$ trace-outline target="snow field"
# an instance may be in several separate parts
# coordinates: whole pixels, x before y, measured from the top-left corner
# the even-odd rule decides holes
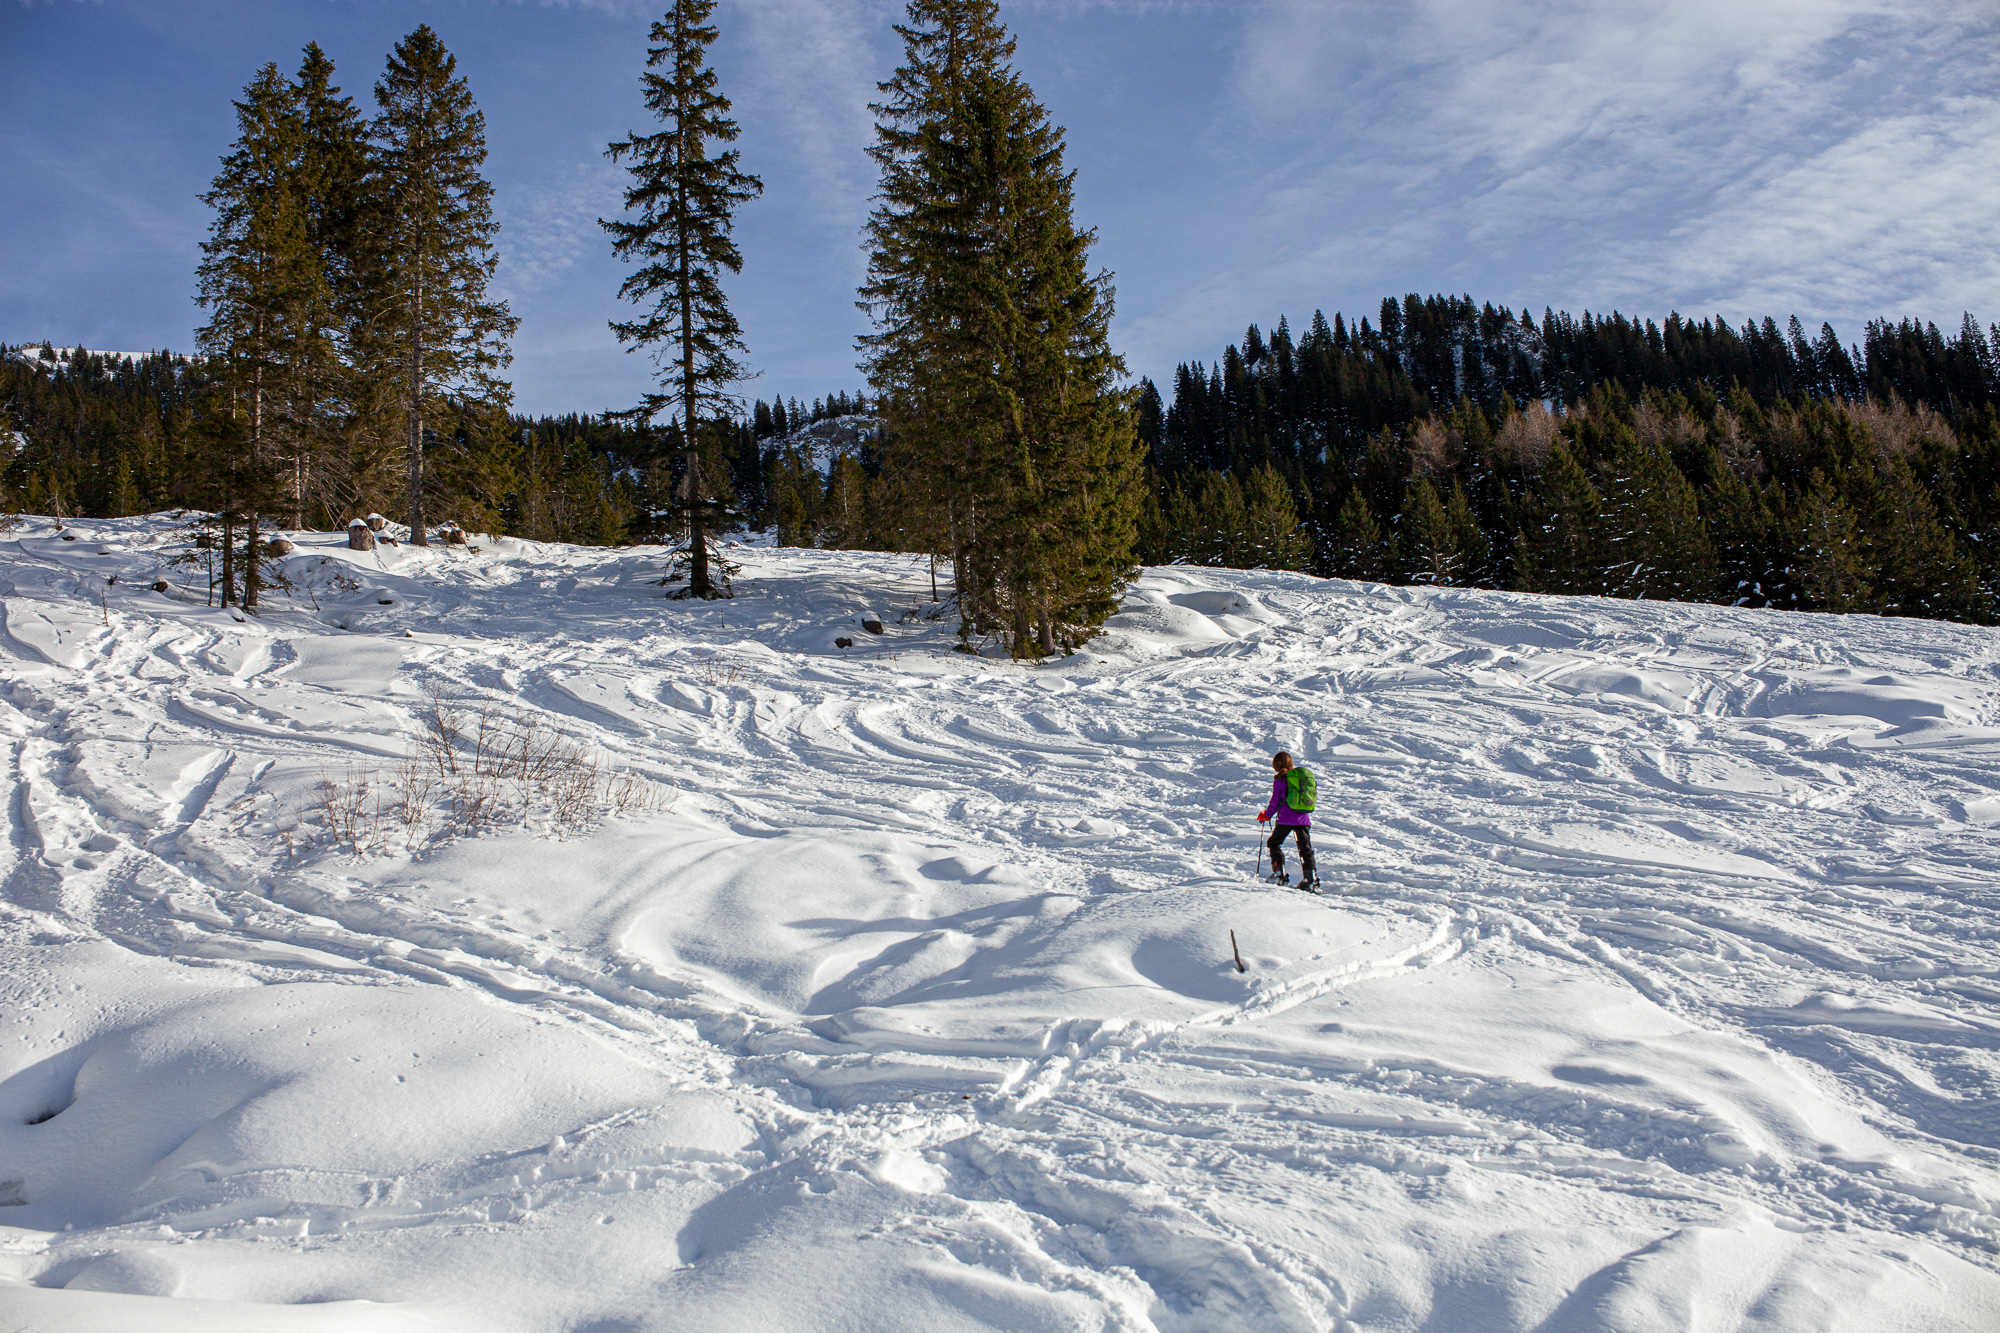
[[[1262,571],[1152,569],[1092,650],[1044,667],[963,657],[930,609],[926,566],[891,554],[745,549],[737,601],[696,607],[660,599],[657,554],[474,539],[476,549],[346,551],[340,535],[295,534],[294,589],[250,620],[151,587],[176,534],[162,518],[20,526],[0,546],[0,719],[14,767],[0,943],[0,1323],[39,1329],[817,1329],[1360,1330],[1973,1329],[2000,1325],[1999,637],[1944,624],[1358,585]],[[405,829],[392,807],[427,689],[581,741],[659,799],[564,838],[532,811],[483,830]],[[1253,881],[1269,751],[1284,746],[1321,775],[1315,837],[1326,900]],[[379,835],[367,856],[333,846],[314,804],[325,780],[368,785]]]

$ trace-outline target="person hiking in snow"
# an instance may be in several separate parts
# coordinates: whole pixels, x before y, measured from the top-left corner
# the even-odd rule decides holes
[[[1270,882],[1289,883],[1282,845],[1288,833],[1295,833],[1303,873],[1300,888],[1317,892],[1318,886],[1310,837],[1311,812],[1316,806],[1316,783],[1310,770],[1295,766],[1288,752],[1280,751],[1271,758],[1275,774],[1270,802],[1257,818],[1261,824],[1276,816],[1276,825],[1267,843],[1272,867]]]

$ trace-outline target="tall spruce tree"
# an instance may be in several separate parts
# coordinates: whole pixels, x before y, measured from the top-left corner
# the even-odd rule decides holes
[[[649,307],[641,318],[611,324],[629,351],[654,348],[660,386],[626,416],[644,425],[662,414],[677,418],[683,469],[675,518],[685,529],[686,596],[702,599],[731,596],[727,568],[711,558],[710,544],[723,510],[714,497],[725,465],[714,464],[717,476],[707,476],[704,467],[733,444],[722,418],[739,401],[731,387],[747,375],[736,355],[746,350],[721,285],[722,274],[740,272],[743,259],[732,237],[734,209],[762,193],[762,181],[739,170],[737,150],[710,151],[734,141],[740,132],[706,56],[718,30],[708,23],[716,0],[676,0],[650,31],[647,70],[641,76],[647,105],[664,127],[652,135],[632,135],[610,145],[606,153],[615,163],[629,158],[633,182],[623,201],[636,220],[603,221],[619,258],[642,263],[621,285],[620,297]]]
[[[362,304],[362,208],[368,168],[368,125],[353,102],[333,84],[334,64],[316,43],[306,45],[294,83],[303,130],[297,188],[305,213],[306,239],[318,256],[330,297],[329,326],[333,355],[313,365],[300,402],[300,443],[286,482],[294,527],[303,526],[309,507],[339,526],[334,496],[324,482],[330,469],[343,486],[345,500],[356,493],[355,476],[370,469],[356,466],[352,443],[374,404],[368,381],[352,373],[350,348],[366,314]]]
[[[370,127],[373,147],[366,213],[367,237],[360,283],[367,312],[360,340],[362,369],[378,383],[393,386],[404,416],[407,519],[414,544],[428,545],[423,503],[426,420],[443,414],[446,398],[498,409],[510,399],[510,387],[496,374],[512,360],[506,344],[518,324],[504,301],[489,300],[486,288],[499,262],[492,244],[499,228],[491,216],[492,188],[480,173],[486,156],[483,118],[454,60],[433,31],[424,24],[396,45],[374,94],[381,112]]]
[[[877,329],[862,340],[866,370],[888,426],[887,466],[926,481],[929,549],[951,554],[964,646],[977,634],[1000,632],[1018,657],[1068,650],[1096,631],[1130,575],[1141,479],[1138,444],[1107,335],[1113,297],[1108,275],[1087,268],[1093,234],[1073,224],[1073,174],[1063,167],[1063,135],[1009,63],[1014,48],[992,0],[909,0],[904,64],[883,84],[873,156],[882,172],[878,203],[869,220],[870,268],[860,296]]]
[[[1330,564],[1335,576],[1366,581],[1383,581],[1391,576],[1397,555],[1393,540],[1385,537],[1376,521],[1363,486],[1356,485],[1349,489],[1336,515]]]
[[[308,212],[300,182],[306,132],[295,88],[267,63],[236,104],[239,136],[203,201],[216,211],[198,272],[198,301],[213,313],[197,337],[211,364],[222,410],[237,419],[238,426],[225,431],[228,452],[244,456],[228,465],[232,483],[222,488],[225,542],[232,542],[239,521],[247,526],[254,549],[260,511],[277,500],[267,484],[248,485],[247,477],[268,478],[275,456],[301,454],[315,377],[332,359],[330,293],[320,253],[310,240]],[[259,597],[258,562],[253,558],[245,568],[242,602],[254,610]],[[223,605],[235,599],[234,578],[224,579]]]
[[[1463,485],[1455,485],[1445,514],[1462,563],[1463,575],[1462,582],[1470,587],[1488,585],[1494,576],[1491,567],[1491,543],[1475,515],[1470,497]]]

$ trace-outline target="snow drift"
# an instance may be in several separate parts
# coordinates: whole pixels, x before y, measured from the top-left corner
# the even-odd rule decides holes
[[[897,555],[744,549],[738,600],[695,607],[659,597],[659,555],[474,538],[473,548],[346,550],[340,537],[305,533],[261,619],[204,605],[159,518],[20,526],[0,544],[0,682],[12,780],[0,947],[0,1325],[45,1330],[1058,1330],[1990,1329],[2000,1322],[2000,871],[2000,637],[1971,626],[1325,582],[1294,574],[1152,569],[1089,652],[1039,667],[955,655],[922,566]],[[410,818],[434,701],[572,743],[592,767],[647,792],[566,823],[502,782],[473,818],[447,782]],[[1256,812],[1280,746],[1318,771],[1321,899],[1256,883]]]

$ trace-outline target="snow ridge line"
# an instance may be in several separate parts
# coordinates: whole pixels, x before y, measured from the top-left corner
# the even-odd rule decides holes
[[[1432,967],[1449,961],[1464,952],[1477,927],[1477,914],[1451,914],[1435,921],[1429,938],[1379,959],[1350,961],[1259,990],[1244,1001],[1179,1021],[1107,1019],[1067,1019],[1053,1026],[1043,1039],[1050,1053],[1011,1072],[986,1103],[994,1115],[1017,1117],[1085,1075],[1085,1066],[1102,1055],[1117,1061],[1158,1047],[1182,1033],[1205,1027],[1226,1027],[1270,1017],[1368,977],[1388,974],[1406,967]]]

